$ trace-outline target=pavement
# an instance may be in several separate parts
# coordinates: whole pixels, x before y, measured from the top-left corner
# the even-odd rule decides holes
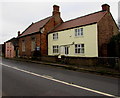
[[[56,62],[56,63],[47,62],[43,61],[34,60],[19,58],[12,58],[11,60],[23,61],[28,62],[40,64],[49,65],[53,66],[60,67],[67,69],[77,71],[81,71],[79,72],[83,71],[81,72],[87,72],[101,75],[113,77],[120,78],[120,72],[117,70],[105,68],[100,67],[102,68],[99,68],[95,67],[97,68],[91,67],[87,66],[89,67],[85,67],[83,66],[79,67],[72,65],[74,66],[64,64],[60,64]]]
[[[107,96],[111,97],[116,98],[119,96],[119,88],[118,90],[119,84],[119,79],[117,78],[102,76],[88,73],[78,72],[70,70],[67,70],[60,67],[46,66],[44,64],[27,62],[21,61],[12,60],[8,59],[3,59],[2,66],[2,92],[3,96],[102,96],[106,97]]]

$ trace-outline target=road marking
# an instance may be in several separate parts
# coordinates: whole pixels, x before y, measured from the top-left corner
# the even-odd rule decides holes
[[[50,80],[64,84],[74,87],[86,90],[92,92],[103,95],[112,97],[116,98],[120,98],[117,96],[113,95],[99,91],[88,88],[81,86],[73,84],[59,80],[53,78],[53,77],[46,75],[42,75],[38,74],[28,71],[22,69],[16,68],[18,67],[14,67],[4,64],[0,64],[2,65],[16,70],[26,73],[36,76],[44,78]]]
[[[53,79],[53,77],[48,75],[41,75],[50,79]]]

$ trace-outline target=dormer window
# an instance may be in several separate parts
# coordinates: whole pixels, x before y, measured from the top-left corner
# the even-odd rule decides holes
[[[83,28],[77,28],[79,29],[75,29],[75,37],[82,36],[83,36]]]
[[[53,40],[57,40],[58,38],[58,33],[54,33],[53,36]]]

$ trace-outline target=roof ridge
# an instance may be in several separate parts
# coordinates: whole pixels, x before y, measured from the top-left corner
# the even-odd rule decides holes
[[[29,28],[34,24],[33,22],[20,34],[20,36]]]
[[[50,17],[47,17],[38,21],[34,23],[32,21],[32,24],[31,24],[23,31],[19,37],[24,36],[23,34],[32,26],[37,25],[37,23],[41,22],[45,22],[43,21],[48,20],[47,23],[49,21],[52,16],[48,16]],[[44,26],[44,25],[43,24],[43,26]],[[28,34],[27,33],[27,35],[28,35]]]
[[[72,19],[68,20],[64,22],[62,23],[64,23],[75,20],[81,18],[92,15],[93,14],[95,14],[101,12],[107,12],[105,11],[101,11],[103,10],[95,12],[82,16]]]
[[[34,24],[45,20],[52,17],[53,16],[48,16],[50,17],[47,17],[36,22]]]

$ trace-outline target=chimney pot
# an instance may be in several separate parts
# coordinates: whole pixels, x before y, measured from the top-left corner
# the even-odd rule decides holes
[[[18,36],[20,36],[20,31],[18,31]]]
[[[102,7],[102,11],[106,11],[110,12],[110,6],[107,4],[103,4]]]
[[[53,7],[53,11],[58,11],[59,13],[59,6],[58,5],[54,5]]]
[[[57,14],[60,14],[59,10],[59,6],[58,5],[54,5],[53,8],[53,16]]]

